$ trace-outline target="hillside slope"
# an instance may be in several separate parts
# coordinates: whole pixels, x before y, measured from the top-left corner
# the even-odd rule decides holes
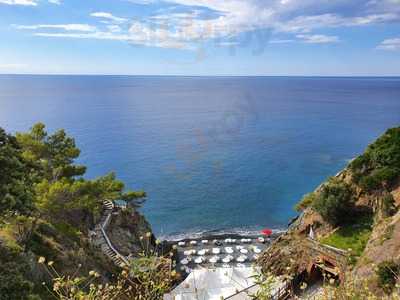
[[[279,275],[286,275],[298,281],[312,282],[314,275],[310,274],[310,264],[319,265],[310,256],[310,251],[305,245],[312,229],[314,236],[314,240],[323,245],[332,246],[345,251],[347,259],[344,267],[336,267],[340,272],[341,284],[354,284],[364,282],[373,293],[381,297],[396,293],[395,283],[398,278],[400,265],[400,128],[391,128],[367,148],[365,152],[350,163],[344,170],[334,177],[327,180],[313,192],[305,196],[296,207],[302,213],[299,217],[291,226],[285,234],[281,236],[261,258],[259,262],[264,272]]]

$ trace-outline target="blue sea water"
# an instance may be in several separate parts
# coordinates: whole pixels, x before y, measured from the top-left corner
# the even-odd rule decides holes
[[[292,208],[302,195],[311,191],[329,176],[334,175],[386,129],[400,124],[400,78],[313,78],[291,77],[152,77],[118,76],[12,76],[2,75],[0,79],[0,126],[11,132],[27,130],[33,123],[41,121],[47,124],[49,132],[63,127],[74,137],[82,152],[80,161],[89,167],[87,177],[92,178],[113,170],[132,189],[144,189],[149,196],[142,209],[158,236],[167,236],[211,230],[257,230],[264,227],[284,228],[290,218],[296,215]]]

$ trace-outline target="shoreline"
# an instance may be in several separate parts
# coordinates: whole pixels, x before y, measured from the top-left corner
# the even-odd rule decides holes
[[[159,239],[166,242],[171,243],[182,241],[192,240],[213,239],[238,238],[252,238],[257,237],[262,235],[261,231],[262,227],[258,230],[234,229],[221,229],[193,232],[188,232],[176,233],[165,235],[155,236]],[[288,226],[287,228],[271,228],[272,232],[271,237],[275,238],[287,231]]]

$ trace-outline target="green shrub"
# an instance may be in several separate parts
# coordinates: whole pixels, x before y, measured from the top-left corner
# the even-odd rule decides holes
[[[356,158],[351,162],[350,167],[353,173],[353,177],[354,181],[367,191],[372,191],[380,188],[385,185],[389,185],[400,176],[400,127],[390,129],[366,149],[365,153]]]
[[[304,210],[312,205],[316,197],[314,192],[310,193],[309,193],[305,195],[304,195],[300,202],[295,205],[295,210],[299,212],[303,211]]]
[[[345,250],[349,251],[349,260],[350,264],[355,264],[357,260],[362,254],[364,250],[372,232],[373,217],[372,213],[356,213],[353,215],[352,222],[346,223],[333,233],[328,236],[324,238],[320,241],[321,243]]]
[[[378,266],[376,273],[378,277],[378,284],[385,292],[390,293],[393,289],[396,283],[396,281],[399,277],[400,271],[400,265],[392,261],[385,261],[381,263]]]
[[[368,175],[360,178],[359,183],[362,188],[368,191],[371,191],[376,190],[380,188],[384,185],[386,184],[390,184],[393,179],[397,177],[400,173],[398,169],[396,168],[382,167],[384,168],[377,169],[373,171]]]
[[[382,198],[382,212],[384,216],[388,217],[394,215],[394,214],[396,211],[395,201],[392,195],[393,194],[387,193]]]
[[[354,207],[355,199],[353,195],[353,191],[349,185],[342,181],[336,178],[331,178],[322,188],[321,190],[315,198],[312,207],[329,223],[333,225],[338,225],[348,220],[348,217],[352,214]]]

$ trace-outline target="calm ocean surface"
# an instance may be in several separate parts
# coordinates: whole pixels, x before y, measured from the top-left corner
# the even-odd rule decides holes
[[[400,78],[345,78],[201,77],[61,76],[0,76],[0,126],[11,132],[26,130],[34,123],[40,121],[47,124],[50,131],[63,127],[74,137],[82,151],[80,162],[89,166],[87,177],[94,177],[113,170],[130,187],[147,191],[149,198],[142,209],[157,235],[166,236],[210,230],[257,230],[263,227],[284,228],[290,218],[296,215],[292,208],[302,195],[312,190],[329,176],[334,175],[387,128],[400,124]]]

